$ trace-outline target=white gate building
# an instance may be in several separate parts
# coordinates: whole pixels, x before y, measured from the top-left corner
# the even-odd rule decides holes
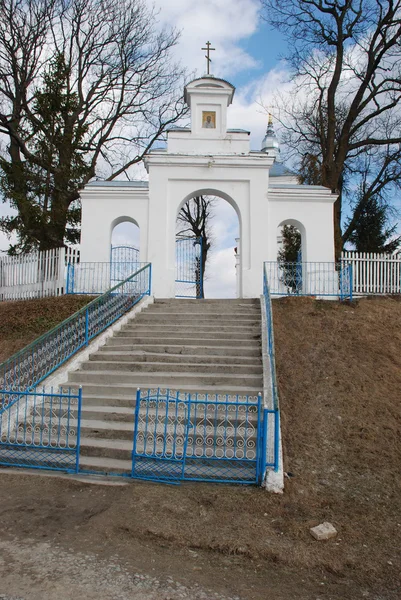
[[[168,131],[166,149],[154,149],[145,158],[145,166],[149,175],[149,181],[98,181],[88,184],[81,193],[82,207],[81,262],[109,262],[112,230],[118,224],[125,221],[137,224],[140,229],[140,260],[152,263],[153,292],[155,297],[175,297],[175,252],[176,218],[183,204],[192,197],[206,194],[221,197],[233,206],[239,218],[240,240],[237,289],[240,297],[258,297],[262,290],[262,266],[264,261],[277,260],[277,234],[284,224],[294,224],[302,235],[302,261],[307,262],[334,262],[333,204],[337,197],[329,189],[319,186],[298,185],[296,177],[277,160],[278,146],[271,122],[260,151],[250,151],[249,131],[227,128],[227,111],[232,101],[235,89],[227,81],[208,75],[190,82],[185,88],[185,99],[191,111],[191,127],[173,128]]]

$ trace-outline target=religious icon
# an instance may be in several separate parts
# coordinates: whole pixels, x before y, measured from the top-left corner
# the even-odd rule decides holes
[[[202,114],[202,127],[205,128],[216,128],[216,113],[213,111],[203,111]]]

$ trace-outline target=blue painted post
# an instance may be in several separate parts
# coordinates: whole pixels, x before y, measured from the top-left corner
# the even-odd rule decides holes
[[[86,309],[85,314],[85,345],[88,345],[89,341],[89,313],[88,309]]]
[[[202,261],[203,257],[203,237],[200,237],[200,255],[199,270],[200,286],[199,284],[200,294],[200,298],[203,298],[203,277],[202,273],[203,263]]]
[[[256,467],[256,482],[259,484],[262,484],[263,472],[263,414],[261,411],[262,399],[262,395],[260,392],[258,395],[258,410],[257,433],[257,441],[256,448],[257,446]]]
[[[140,388],[137,388],[136,396],[135,415],[134,425],[133,442],[132,458],[131,473],[132,478],[135,472],[135,465],[137,441],[137,435],[139,416],[140,404],[141,396],[141,392]]]
[[[278,409],[277,408],[274,412],[275,419],[274,426],[274,471],[278,473],[279,467],[279,444],[280,422],[280,414]]]
[[[152,283],[152,263],[149,263],[148,282],[149,280],[148,291],[149,292],[147,292],[149,296],[151,295]]]
[[[81,436],[81,429],[80,431],[81,423],[82,401],[82,389],[80,386],[78,393],[78,403],[77,426],[77,431],[76,454],[76,473],[80,472],[79,471],[80,444]]]
[[[349,287],[350,285],[349,292],[350,300],[352,303],[353,297],[353,266],[351,263],[349,266]]]
[[[74,292],[74,265],[68,262],[67,269],[66,290],[66,294],[73,294]]]
[[[270,413],[269,409],[264,409],[263,414],[262,440],[262,449],[261,472],[261,484],[265,475],[266,470],[267,456],[268,432],[268,425],[269,413]]]

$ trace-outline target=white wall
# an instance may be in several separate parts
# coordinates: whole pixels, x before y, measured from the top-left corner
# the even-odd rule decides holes
[[[82,209],[81,244],[81,262],[110,262],[111,237],[113,226],[125,217],[133,219],[140,228],[140,260],[143,262],[147,261],[148,231],[148,219],[149,203],[148,190],[144,188],[139,190],[133,187],[126,187],[126,185],[119,187],[114,184],[111,188],[105,181],[103,186],[87,186],[81,191]]]
[[[299,227],[302,234],[302,261],[307,262],[335,262],[334,245],[333,205],[337,197],[326,188],[314,186],[298,186],[285,186],[281,187],[271,186],[268,193],[269,201],[269,248],[267,260],[273,261],[277,260],[277,253],[278,249],[277,240],[281,224],[293,224]]]

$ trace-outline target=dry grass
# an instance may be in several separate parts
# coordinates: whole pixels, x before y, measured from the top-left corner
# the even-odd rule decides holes
[[[18,301],[8,301],[0,303],[0,363],[19,350],[87,304],[93,298],[89,296],[80,296],[68,295],[59,297]]]

